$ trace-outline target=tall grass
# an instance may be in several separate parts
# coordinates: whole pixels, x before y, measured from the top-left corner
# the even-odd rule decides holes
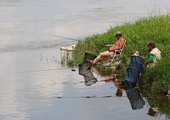
[[[151,85],[148,87],[152,88],[153,91],[150,92],[156,93],[162,90],[168,90],[170,87],[170,69],[169,71],[170,67],[169,69],[170,65],[170,56],[169,56],[165,58],[162,58],[162,60],[158,62],[158,64],[153,68],[147,68],[143,74],[141,80],[142,78],[141,84],[142,82],[144,86],[144,87],[148,85]],[[143,83],[144,81],[146,83]]]
[[[74,59],[76,63],[81,63],[82,60],[84,55],[84,52],[88,52],[92,53],[96,55],[103,51],[107,50],[104,46],[104,44],[111,43],[115,42],[115,38],[114,34],[118,31],[120,31],[123,33],[123,37],[125,38],[127,42],[124,49],[123,54],[127,56],[127,57],[131,56],[137,49],[140,53],[140,55],[146,59],[148,55],[148,51],[147,46],[148,42],[152,41],[156,42],[157,47],[162,51],[162,56],[166,57],[170,55],[169,51],[170,43],[170,33],[169,35],[170,29],[170,15],[163,15],[161,16],[152,16],[147,18],[143,18],[133,23],[128,23],[114,27],[110,27],[105,33],[101,34],[97,34],[92,36],[86,37],[84,41],[79,41],[74,52]]]

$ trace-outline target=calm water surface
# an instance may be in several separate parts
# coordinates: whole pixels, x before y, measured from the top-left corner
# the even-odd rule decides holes
[[[142,0],[138,1],[134,0],[28,0],[1,0],[0,3],[0,76],[0,120],[88,120],[119,120],[147,120],[158,119],[163,120],[165,119],[164,115],[155,117],[151,117],[147,115],[149,107],[147,100],[143,109],[137,110],[132,110],[128,99],[125,92],[124,92],[122,97],[116,97],[116,88],[113,83],[98,82],[91,86],[86,87],[82,81],[84,81],[83,76],[78,75],[77,68],[75,72],[68,68],[58,64],[63,53],[58,49],[62,46],[73,44],[76,44],[77,41],[56,37],[58,36],[79,39],[97,33],[105,32],[109,27],[124,23],[128,21],[132,21],[143,16],[148,16],[148,13],[153,13],[153,12],[162,14],[167,12],[170,8],[170,0]],[[105,78],[95,75],[99,81]]]

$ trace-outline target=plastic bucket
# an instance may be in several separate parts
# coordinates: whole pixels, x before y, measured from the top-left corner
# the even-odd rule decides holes
[[[144,59],[140,57],[136,56],[132,56],[130,59],[130,63],[127,70],[125,78],[125,81],[130,81],[128,82],[136,83],[139,76],[141,72],[143,72],[144,69],[143,68]]]

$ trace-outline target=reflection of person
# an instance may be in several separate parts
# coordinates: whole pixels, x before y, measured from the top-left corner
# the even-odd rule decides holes
[[[107,51],[102,52],[93,60],[87,60],[93,64],[95,64],[99,61],[104,57],[109,56],[113,57],[116,51],[121,49],[122,48],[125,41],[124,40],[121,33],[119,32],[118,32],[115,34],[116,38],[116,42],[113,44],[108,44],[104,46],[109,47],[109,50]]]
[[[146,113],[152,117],[156,116],[156,115],[158,111],[158,109],[156,108],[149,108],[148,113]]]
[[[117,89],[116,94],[116,96],[121,97],[124,91],[124,89],[120,88],[119,89],[119,85],[122,83],[120,81],[116,81],[112,79],[108,79],[110,80],[105,80],[106,83],[110,82],[114,82],[113,83]]]
[[[148,48],[150,52],[148,59],[148,60],[143,64],[148,65],[151,67],[155,66],[155,65],[158,61],[159,60],[161,59],[161,51],[156,47],[155,43],[151,42],[148,44]]]
[[[157,105],[156,106],[156,101],[154,99],[150,99],[148,102],[150,107],[147,114],[151,116],[152,117],[156,116],[158,112],[158,107],[156,107]]]

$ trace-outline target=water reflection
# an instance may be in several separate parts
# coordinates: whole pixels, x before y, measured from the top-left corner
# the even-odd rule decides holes
[[[145,96],[148,102],[149,108],[147,114],[152,117],[156,117],[155,118],[163,115],[164,113],[166,117],[166,119],[169,119],[170,117],[170,100],[166,95],[162,94],[159,95],[157,95],[153,97],[154,96]]]
[[[127,99],[130,104],[132,110],[140,110],[147,106],[149,106],[150,107],[145,110],[145,114],[156,118],[160,117],[163,114],[159,111],[163,111],[164,110],[159,110],[163,107],[158,107],[157,104],[151,104],[154,102],[150,102],[150,100],[141,93],[137,86],[138,78],[143,70],[143,65],[142,67],[143,61],[143,59],[139,57],[132,56],[131,59],[131,61],[128,67],[124,81],[120,81],[113,75],[110,76],[101,74],[100,73],[96,67],[92,67],[91,63],[90,63],[86,61],[90,56],[92,60],[95,56],[91,54],[87,53],[85,53],[84,59],[82,63],[82,64],[79,65],[78,70],[79,75],[83,76],[84,78],[85,87],[86,86],[91,86],[93,87],[88,87],[88,88],[77,85],[80,88],[86,89],[86,91],[89,91],[91,89],[93,89],[100,84],[101,85],[103,85],[105,83],[112,83],[114,86],[115,96],[119,98],[126,97],[122,95],[124,94],[122,93],[126,93]],[[97,94],[93,94],[95,95],[91,95],[83,97],[84,98],[104,98],[113,97],[112,95],[108,95],[104,94],[102,97],[98,97]],[[139,70],[138,71],[134,71],[134,69],[135,67],[135,70]],[[117,101],[117,104],[119,104],[119,101]],[[167,116],[168,115],[167,113],[169,112],[166,112]],[[99,77],[100,79],[100,80],[98,79]],[[164,103],[167,104],[167,103],[168,102]],[[119,105],[120,107],[122,106],[120,105]]]
[[[118,97],[121,97],[123,95],[124,89],[120,88],[119,86],[122,82],[114,78],[112,79],[105,80],[106,83],[113,83],[117,90],[115,95]]]
[[[143,65],[144,61],[141,57],[135,56],[131,56],[129,66],[128,66],[126,74],[125,79],[122,83],[122,84],[119,85],[120,88],[124,88],[126,92],[128,98],[131,104],[132,109],[134,110],[144,108],[142,107],[146,104],[145,103],[138,88],[136,88],[136,86],[138,79],[140,75],[143,71]]]
[[[145,104],[145,103],[138,88],[137,88],[134,86],[129,86],[128,89],[126,87],[126,91],[125,89],[128,98],[130,102],[132,109],[135,110],[143,108],[143,107]],[[89,86],[94,84],[98,81],[97,80],[93,75],[91,71],[91,63],[87,62],[82,64],[79,67],[79,74],[84,76],[85,84],[85,85]],[[108,79],[104,81],[107,83],[113,83],[116,88],[117,88],[116,95],[117,97],[121,97],[124,91],[125,90],[121,88],[118,86],[122,84],[122,82],[116,79],[117,80],[113,79]]]
[[[123,92],[125,91],[128,98],[130,102],[131,106],[133,110],[142,109],[145,104],[145,103],[139,90],[136,86],[132,85],[129,85],[128,88],[125,89],[125,90],[120,87],[120,86],[122,83],[122,82],[116,79],[111,79],[113,80],[104,80],[107,82],[111,82],[115,85],[116,89],[117,87],[116,96],[121,97]]]
[[[142,109],[143,108],[145,104],[144,97],[146,98],[149,105],[149,107],[147,113],[147,114],[152,117],[158,118],[164,114],[165,114],[167,120],[168,119],[170,118],[169,112],[170,113],[169,109],[170,99],[169,101],[169,96],[166,96],[167,92],[163,95],[161,94],[157,96],[152,96],[148,97],[148,96],[143,96],[140,91],[136,86],[137,82],[137,80],[132,82],[133,81],[129,81],[127,78],[128,75],[130,75],[132,79],[133,75],[128,71],[132,71],[128,69],[127,72],[127,76],[125,78],[126,80],[122,82],[118,81],[113,79],[114,80],[106,80],[106,82],[113,82],[116,87],[118,90],[124,88],[124,89],[129,100],[131,105],[131,108],[134,110]],[[122,92],[121,90],[120,95],[121,97]],[[137,77],[136,74],[135,77]],[[129,66],[131,66],[130,64]],[[135,74],[134,72],[133,74]],[[138,75],[140,75],[139,73]]]
[[[131,57],[131,62],[130,62],[126,77],[125,79],[126,79],[123,83],[115,78],[111,79],[105,80],[106,83],[111,82],[114,84],[117,89],[116,94],[116,96],[121,97],[124,90],[125,88],[126,93],[131,105],[132,109],[135,110],[143,108],[143,107],[145,104],[145,103],[138,88],[136,88],[136,83],[142,69],[143,61],[144,63],[143,59],[135,56]],[[97,81],[97,80],[93,75],[91,71],[92,65],[90,62],[87,62],[87,59],[93,59],[97,56],[87,53],[85,53],[84,59],[82,64],[79,65],[79,74],[83,76],[84,76],[85,81],[85,85],[89,86],[96,83]],[[135,70],[140,70],[136,72],[135,71]]]
[[[145,104],[145,103],[138,88],[135,87],[128,90],[125,90],[128,98],[130,102],[132,109],[135,110],[143,108],[143,107]]]
[[[123,92],[125,91],[128,99],[131,106],[132,110],[138,110],[144,108],[145,104],[144,96],[141,93],[139,89],[139,88],[136,87],[136,84],[132,84],[134,83],[128,81],[124,81],[122,82],[112,76],[104,76],[102,77],[107,79],[102,81],[106,83],[113,83],[116,89],[115,95],[118,97],[122,97]],[[163,108],[167,109],[167,105],[169,104],[169,100],[168,97],[164,96],[159,96],[162,98],[156,98],[158,99],[153,98],[149,98],[145,97],[149,100],[148,101],[149,106],[148,111],[146,109],[146,114],[152,117],[159,118],[162,116],[162,111],[164,114],[165,110],[161,109]],[[87,85],[99,84],[97,83],[101,81],[99,81],[94,77],[94,73],[93,73],[91,68],[91,64],[87,63],[85,64],[87,65],[82,65],[82,64],[78,67],[83,67],[79,70],[80,74],[80,75],[87,76],[85,75],[89,76],[88,80],[85,76],[84,78],[85,82],[85,86],[87,81],[88,82],[90,83]],[[168,111],[166,111],[166,118],[169,119]],[[122,88],[122,84],[126,85],[125,89]],[[87,72],[82,71],[80,71],[84,69]],[[161,105],[163,106],[159,105],[163,102],[165,102]],[[88,98],[92,98],[94,97],[90,97]],[[95,70],[97,70],[96,67]],[[117,104],[119,104],[118,101]],[[110,97],[112,96],[107,96]]]
[[[94,76],[91,71],[91,63],[87,62],[85,62],[79,65],[79,74],[83,76],[85,81],[85,85],[88,86],[90,86],[96,83],[97,81],[97,80]]]

